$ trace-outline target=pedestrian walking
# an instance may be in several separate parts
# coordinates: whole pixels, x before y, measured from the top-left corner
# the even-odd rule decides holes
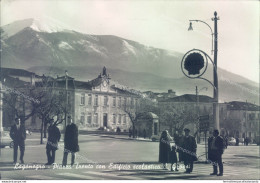
[[[171,167],[171,171],[178,171],[177,165],[178,167],[177,161],[176,146],[175,144],[174,147],[173,145],[170,153],[170,159]],[[175,164],[175,169],[173,169],[173,165]]]
[[[237,136],[235,140],[236,140],[236,146],[239,146],[239,138]]]
[[[10,136],[14,143],[13,159],[13,163],[16,164],[17,162],[17,155],[18,147],[19,145],[20,153],[20,163],[23,164],[24,164],[24,160],[23,159],[25,150],[25,146],[26,132],[25,127],[21,122],[20,118],[16,118],[15,121],[15,123],[12,127],[11,125]]]
[[[227,149],[228,145],[228,136],[224,136],[226,137],[222,140],[224,140],[225,149]]]
[[[79,151],[78,138],[78,129],[77,125],[73,123],[71,116],[69,116],[68,119],[68,124],[65,131],[64,142],[64,153],[62,165],[65,166],[67,165],[67,159],[68,153],[71,153],[71,166],[73,166],[75,161],[75,153]]]
[[[56,125],[55,126],[54,121],[52,118],[50,121],[50,126],[48,128],[48,138],[46,146],[46,151],[48,163],[47,161],[46,165],[50,165],[54,163],[55,161],[55,153],[58,148],[58,143],[60,140],[61,135],[60,131]]]
[[[249,140],[250,139],[246,137],[244,141],[245,141],[245,145],[248,146]]]
[[[212,175],[223,176],[223,170],[222,155],[224,151],[224,144],[223,139],[220,135],[219,137],[219,132],[218,130],[214,130],[213,135],[213,137],[210,137],[208,140],[208,149],[209,155],[208,157],[211,162],[212,160],[213,168],[213,173],[209,174]],[[218,165],[219,167],[219,175],[218,172]]]
[[[185,173],[191,173],[193,170],[193,162],[197,160],[196,152],[197,146],[195,138],[193,136],[189,135],[190,131],[188,128],[186,128],[184,129],[185,135],[183,138],[181,146],[182,155],[182,159],[184,162],[185,167],[186,171]]]
[[[130,126],[129,131],[129,138],[131,138],[132,134],[132,130]]]
[[[143,133],[144,140],[146,137],[146,130],[144,128]]]
[[[167,130],[164,130],[161,135],[159,145],[159,162],[162,163],[163,163],[163,169],[167,169],[167,163],[170,163],[170,161],[169,157],[171,149],[170,144],[170,137]]]

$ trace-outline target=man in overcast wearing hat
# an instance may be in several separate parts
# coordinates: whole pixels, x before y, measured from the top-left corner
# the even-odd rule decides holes
[[[212,161],[213,167],[213,173],[209,174],[212,175],[223,176],[223,170],[222,155],[224,151],[224,142],[222,137],[220,135],[219,137],[219,132],[218,130],[214,130],[213,135],[213,137],[210,137],[208,141],[208,148],[209,156],[209,160]],[[219,166],[219,174],[217,174],[218,172],[218,167],[216,166]]]
[[[48,163],[47,161],[46,165],[50,165],[54,163],[55,161],[55,152],[58,148],[58,143],[60,139],[61,135],[59,128],[54,123],[54,119],[50,119],[50,126],[48,128],[48,139],[46,147],[46,151]]]
[[[68,153],[71,153],[71,166],[73,166],[75,159],[75,153],[79,151],[78,138],[78,128],[76,124],[74,124],[71,116],[68,116],[68,125],[66,127],[64,138],[64,153],[62,165],[65,166],[67,166],[67,159]]]
[[[23,164],[24,164],[24,160],[23,160],[25,148],[25,146],[26,132],[25,127],[21,122],[20,118],[15,118],[15,123],[12,127],[11,125],[10,136],[11,137],[14,143],[13,160],[14,160],[13,163],[16,164],[17,162],[17,155],[18,147],[19,145],[20,153],[20,163]]]
[[[182,145],[182,150],[181,148],[182,154],[182,159],[183,159],[186,170],[185,174],[186,173],[191,173],[193,170],[193,161],[195,161],[197,160],[196,153],[197,145],[194,137],[190,135],[189,136],[190,130],[187,128],[184,129],[185,135],[183,138]]]

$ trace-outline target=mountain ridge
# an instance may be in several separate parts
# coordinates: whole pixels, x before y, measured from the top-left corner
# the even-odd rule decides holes
[[[171,88],[181,93],[193,92],[196,84],[199,86],[206,86],[212,88],[207,82],[199,80],[192,80],[184,77],[180,67],[183,53],[146,46],[138,42],[111,35],[89,35],[75,31],[49,32],[39,32],[29,27],[26,27],[13,35],[1,40],[2,50],[2,67],[9,67],[26,69],[31,71],[44,72],[48,72],[52,69],[59,74],[63,73],[67,69],[72,75],[75,74],[80,78],[91,79],[99,74],[104,65],[108,68],[119,82],[144,90],[153,90],[164,91]],[[231,73],[219,67],[218,72],[220,91],[220,96],[225,100],[233,100],[237,97],[243,100],[250,100],[258,102],[258,96],[254,96],[248,91],[245,93],[240,93],[247,91],[242,88],[248,88],[253,91],[259,90],[259,84],[244,77],[236,74]],[[213,81],[212,65],[209,66],[203,77]],[[233,95],[238,92],[237,96]]]

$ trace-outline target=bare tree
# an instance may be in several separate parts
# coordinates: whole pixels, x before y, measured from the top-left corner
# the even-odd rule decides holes
[[[196,123],[197,119],[197,116],[195,110],[193,110],[193,108],[187,105],[181,104],[167,104],[169,105],[165,105],[161,106],[160,119],[162,120],[160,120],[162,124],[169,127],[170,134],[173,135],[172,132],[173,130],[178,132],[181,133],[186,125],[190,123]],[[194,133],[197,134],[197,131]]]
[[[35,114],[35,106],[37,102],[38,102],[36,98],[35,99],[36,92],[34,87],[28,86],[27,88],[21,87],[12,88],[10,87],[4,86],[5,91],[3,99],[4,105],[4,110],[9,114],[8,117],[9,120],[13,120],[15,116],[21,119],[22,124],[25,124],[26,119],[27,120]]]
[[[43,82],[42,82],[40,87],[38,87],[38,94],[37,98],[39,102],[35,107],[36,109],[35,113],[41,120],[41,136],[40,141],[41,145],[43,142],[43,138],[46,138],[47,125],[51,122],[50,121],[54,119],[54,116],[57,116],[56,120],[54,121],[54,125],[57,125],[61,123],[65,120],[64,115],[66,113],[65,100],[64,101],[65,96],[60,94],[58,94],[58,92],[53,86],[53,81],[46,81],[46,79],[43,79]]]

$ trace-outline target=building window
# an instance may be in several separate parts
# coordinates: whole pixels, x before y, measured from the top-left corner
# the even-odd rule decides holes
[[[135,100],[135,105],[136,109],[138,105],[138,100],[136,98]]]
[[[126,124],[126,114],[124,114],[123,117],[123,124]]]
[[[119,97],[118,103],[118,107],[121,107],[121,97]]]
[[[119,114],[118,117],[118,124],[121,124],[121,114]]]
[[[127,103],[127,98],[124,98],[123,105],[125,108]]]
[[[134,101],[132,97],[131,99],[131,107],[135,106],[134,105]]]
[[[98,106],[98,95],[95,95],[95,100],[94,105],[97,106]]]
[[[92,103],[92,95],[90,94],[88,94],[88,105],[91,105]]]
[[[254,120],[255,119],[255,115],[256,114],[253,113],[249,114],[249,118],[250,120]]]
[[[108,96],[104,96],[104,106],[108,106]]]
[[[116,114],[113,114],[113,124],[116,124]]]
[[[98,122],[98,114],[96,112],[94,115],[94,123],[97,124]]]
[[[116,107],[116,97],[113,97],[113,107]]]
[[[63,92],[61,91],[59,91],[59,96],[62,97],[63,96]]]
[[[88,113],[87,117],[87,121],[90,125],[92,120],[91,117],[91,113]]]
[[[81,103],[79,104],[84,105],[85,105],[85,93],[82,93],[81,96]]]
[[[82,125],[85,124],[85,117],[84,113],[81,113],[80,120],[80,122]]]

